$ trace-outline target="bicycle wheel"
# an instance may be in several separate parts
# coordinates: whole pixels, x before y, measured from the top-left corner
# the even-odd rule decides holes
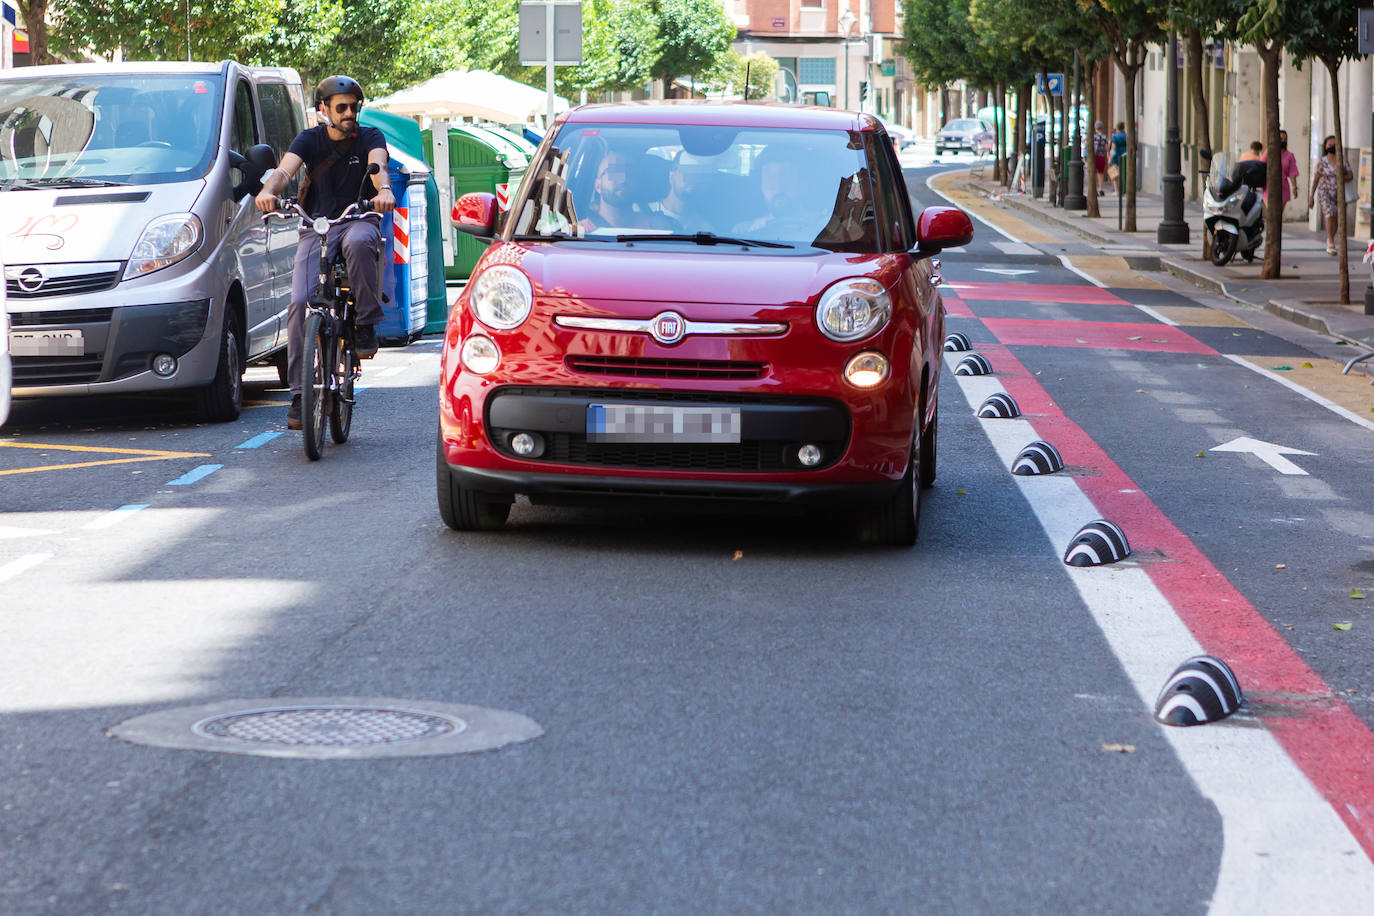
[[[329,414],[331,372],[328,333],[319,314],[312,314],[307,317],[304,329],[302,359],[302,428],[305,453],[310,460],[318,460],[323,453],[325,431]]]
[[[353,349],[344,338],[340,337],[335,344],[335,363],[338,382],[338,389],[333,396],[329,413],[329,425],[331,437],[335,443],[343,444],[348,439],[353,411],[354,377],[354,369],[357,364],[357,357]]]

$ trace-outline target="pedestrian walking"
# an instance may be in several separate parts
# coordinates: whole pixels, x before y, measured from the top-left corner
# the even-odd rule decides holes
[[[1322,155],[1315,161],[1311,188],[1309,194],[1309,210],[1315,202],[1320,205],[1325,224],[1327,241],[1326,250],[1329,255],[1336,255],[1337,207],[1344,204],[1344,185],[1355,177],[1348,165],[1338,158],[1335,137],[1331,135],[1325,138],[1322,145]]]
[[[1104,131],[1104,123],[1099,120],[1095,122],[1092,140],[1092,147],[1094,167],[1097,178],[1098,196],[1104,196],[1104,181],[1107,165],[1107,148],[1110,140]]]
[[[1112,150],[1108,167],[1110,176],[1114,184],[1114,189],[1117,194],[1122,193],[1121,164],[1126,154],[1128,141],[1124,121],[1119,121],[1111,138]]]

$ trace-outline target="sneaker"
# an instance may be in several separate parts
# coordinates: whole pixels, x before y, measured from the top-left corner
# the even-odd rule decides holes
[[[302,400],[301,395],[297,394],[292,396],[291,402],[287,412],[287,428],[291,430],[298,430],[302,428]]]
[[[1337,249],[1331,245],[1326,246],[1326,254],[1333,256],[1337,255]]]
[[[359,325],[356,329],[355,341],[358,357],[365,359],[373,357],[377,353],[379,346],[375,326],[371,325]]]

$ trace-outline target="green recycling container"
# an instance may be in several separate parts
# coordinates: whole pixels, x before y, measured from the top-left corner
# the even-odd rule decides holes
[[[504,210],[529,165],[528,155],[510,139],[494,132],[470,125],[450,125],[448,137],[450,201],[456,202],[463,194],[478,191],[496,194]],[[443,276],[449,281],[461,281],[468,278],[488,243],[473,236],[456,231],[445,213],[445,228],[452,242],[452,258],[444,266]],[[425,146],[431,153],[429,160],[433,162],[433,131],[425,130],[422,134]]]

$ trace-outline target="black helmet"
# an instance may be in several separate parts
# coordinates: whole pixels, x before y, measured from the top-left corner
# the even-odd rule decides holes
[[[321,80],[318,84],[315,91],[315,103],[317,107],[333,96],[339,94],[346,94],[355,96],[361,104],[365,99],[361,85],[354,79],[345,75],[334,75]]]

